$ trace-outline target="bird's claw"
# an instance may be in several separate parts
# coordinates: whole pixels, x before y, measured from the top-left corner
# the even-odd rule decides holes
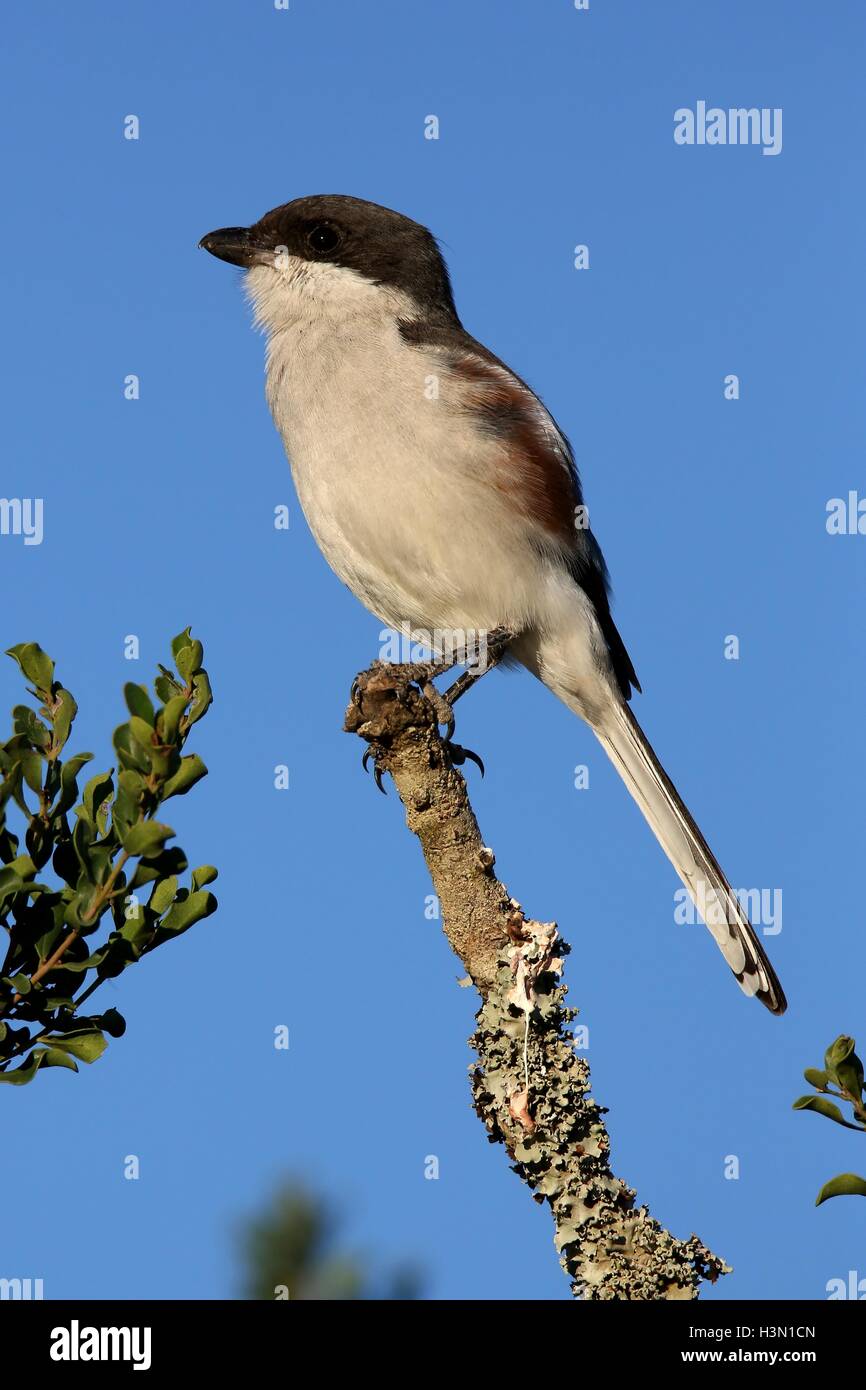
[[[369,761],[373,758],[373,766],[374,780],[378,790],[384,795],[388,795],[382,781],[383,773],[378,761],[377,753],[372,746],[368,746],[362,757],[362,767],[365,772],[369,771]]]
[[[468,760],[476,764],[483,778],[486,773],[483,761],[480,756],[473,751],[451,741],[450,739],[445,739],[451,761],[455,766],[461,766]]]

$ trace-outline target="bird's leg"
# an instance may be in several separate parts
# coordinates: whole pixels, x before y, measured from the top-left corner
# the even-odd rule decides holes
[[[448,745],[452,761],[461,766],[467,758],[474,761],[484,776],[484,765],[480,757],[472,751],[453,742],[455,723],[453,705],[488,671],[492,669],[502,661],[515,634],[507,628],[497,627],[486,636],[484,665],[477,660],[475,664],[461,674],[446,691],[440,692],[429,682],[422,687],[426,696],[431,699],[437,714],[437,721],[445,727],[445,740]]]
[[[442,698],[452,707],[458,699],[476,684],[487,671],[492,669],[502,661],[515,634],[507,628],[500,627],[493,630],[487,637],[486,650],[486,660],[483,669],[477,666],[462,673],[443,694]]]

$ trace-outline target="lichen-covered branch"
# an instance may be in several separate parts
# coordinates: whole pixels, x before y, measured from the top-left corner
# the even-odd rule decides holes
[[[635,1207],[636,1193],[611,1173],[604,1111],[591,1096],[588,1063],[576,1055],[568,1028],[576,1013],[565,1005],[565,988],[559,980],[567,948],[554,924],[530,920],[493,872],[494,855],[483,843],[464,782],[438,729],[434,707],[412,680],[413,668],[376,663],[357,678],[345,725],[369,744],[380,770],[390,774],[406,811],[408,826],[419,839],[439,899],[444,930],[483,999],[472,1044],[478,1057],[471,1069],[474,1104],[492,1142],[503,1143],[518,1175],[530,1186],[536,1201],[549,1203],[555,1221],[555,1243],[576,1297],[590,1299],[665,1300],[696,1298],[702,1280],[715,1281],[728,1268],[694,1236],[682,1242],[667,1232],[644,1206]]]

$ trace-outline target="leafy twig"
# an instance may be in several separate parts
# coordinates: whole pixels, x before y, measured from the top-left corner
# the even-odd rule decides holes
[[[0,983],[0,1082],[26,1083],[44,1066],[63,1066],[77,1071],[76,1059],[90,1062],[103,1053],[107,1036],[121,1036],[126,1024],[116,1009],[83,1018],[78,1009],[106,979],[114,978],[146,952],[174,938],[216,909],[216,899],[205,889],[217,874],[208,864],[192,872],[190,887],[179,887],[179,876],[189,866],[181,848],[167,846],[175,831],[153,818],[164,800],[189,791],[208,772],[199,755],[183,753],[188,733],[209,708],[212,697],[201,644],[187,628],[171,642],[176,671],[162,667],[154,685],[156,704],[145,686],[127,682],[124,692],[130,719],[116,729],[113,740],[118,767],[90,778],[79,800],[78,777],[92,753],[61,759],[78,709],[72,695],[54,677],[54,661],[35,643],[23,643],[10,649],[39,707],[15,706],[13,735],[0,749],[0,917],[9,937]],[[24,850],[5,819],[10,804],[17,808],[26,823]],[[36,877],[50,860],[59,882],[47,884]],[[105,922],[109,928],[107,939],[94,947],[91,941]],[[151,884],[148,902],[141,904],[137,890]],[[38,800],[35,811],[27,800],[31,792]],[[8,1063],[23,1055],[24,1062],[13,1068]]]
[[[866,1106],[864,1102],[864,1067],[855,1050],[855,1040],[847,1035],[840,1035],[825,1053],[824,1069],[806,1068],[803,1075],[818,1094],[799,1097],[793,1104],[794,1110],[809,1110],[828,1118],[848,1129],[866,1134]],[[836,1176],[823,1186],[816,1199],[816,1206],[837,1195],[866,1195],[866,1180],[854,1174],[846,1173]],[[851,1105],[854,1123],[848,1121],[833,1100],[824,1100],[826,1094]],[[830,1082],[835,1082],[837,1089],[831,1087]]]

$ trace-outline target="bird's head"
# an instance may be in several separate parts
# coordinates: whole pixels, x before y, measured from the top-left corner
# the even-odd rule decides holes
[[[222,228],[204,236],[199,245],[218,258],[246,269],[248,289],[259,321],[268,332],[304,318],[329,317],[337,320],[358,314],[386,311],[402,317],[457,321],[448,272],[435,238],[424,226],[386,207],[345,195],[316,195],[300,198],[271,210],[251,226]]]

